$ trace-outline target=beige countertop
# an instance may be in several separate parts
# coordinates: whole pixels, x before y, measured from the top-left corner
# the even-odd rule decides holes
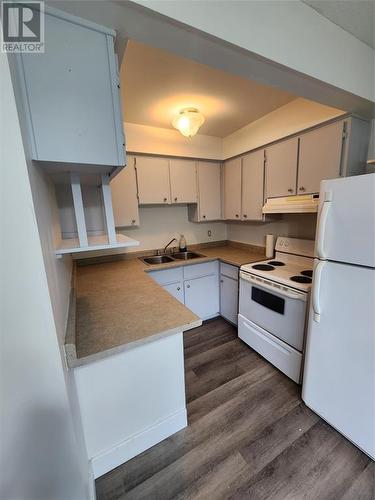
[[[202,320],[198,317],[155,282],[145,271],[190,265],[217,259],[236,266],[264,259],[264,255],[252,247],[226,245],[218,247],[201,248],[197,250],[203,257],[192,261],[171,263],[161,265],[147,266],[137,258],[80,266],[76,270],[75,300],[70,312],[70,323],[75,323],[71,333],[67,335],[66,344],[67,361],[70,367],[83,365],[115,353],[164,336],[191,329],[200,325]]]

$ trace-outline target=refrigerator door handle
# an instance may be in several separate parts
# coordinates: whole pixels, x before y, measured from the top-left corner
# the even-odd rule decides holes
[[[316,245],[317,257],[321,259],[326,259],[324,248],[324,243],[326,228],[326,224],[330,207],[332,202],[332,191],[324,192],[324,199],[320,213],[319,217],[317,233],[317,241]]]
[[[314,283],[312,291],[312,302],[313,314],[313,320],[318,323],[320,322],[321,307],[320,306],[320,294],[321,280],[323,269],[325,265],[325,261],[320,261],[317,265],[314,271]]]

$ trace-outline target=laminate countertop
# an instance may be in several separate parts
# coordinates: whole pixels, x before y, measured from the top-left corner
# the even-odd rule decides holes
[[[167,292],[148,275],[148,271],[195,264],[215,260],[219,260],[236,266],[264,259],[264,254],[257,250],[226,245],[216,247],[200,248],[195,250],[203,256],[194,260],[149,266],[135,258],[81,266],[77,266],[75,283],[74,296],[71,300],[69,324],[65,347],[68,365],[74,367],[86,364],[164,336],[191,329],[201,325],[201,319]]]

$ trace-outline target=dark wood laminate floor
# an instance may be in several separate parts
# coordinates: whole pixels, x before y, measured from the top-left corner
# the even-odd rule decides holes
[[[255,499],[374,500],[374,463],[366,456],[304,405],[300,396],[300,388],[238,339],[236,329],[220,318],[208,322],[197,329],[184,333],[185,354],[186,386],[188,405],[188,427],[97,480],[97,500],[139,499],[165,500],[172,499]]]

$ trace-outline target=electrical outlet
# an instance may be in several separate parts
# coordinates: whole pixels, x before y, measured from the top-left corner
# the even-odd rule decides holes
[[[210,236],[211,238],[212,234],[211,230],[208,230],[207,232],[209,238]]]

